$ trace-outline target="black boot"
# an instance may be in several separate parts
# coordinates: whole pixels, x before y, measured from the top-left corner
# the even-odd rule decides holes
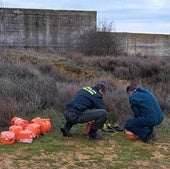
[[[101,135],[97,134],[97,130],[91,129],[90,130],[88,134],[88,139],[95,140],[101,140],[103,137]]]
[[[153,129],[152,133],[148,134],[144,140],[142,141],[145,143],[152,143],[150,142],[154,141],[155,135],[156,137],[156,133]]]
[[[71,137],[72,135],[70,132],[70,130],[73,125],[72,123],[68,122],[66,122],[64,126],[60,128],[60,130],[62,133],[64,137]]]

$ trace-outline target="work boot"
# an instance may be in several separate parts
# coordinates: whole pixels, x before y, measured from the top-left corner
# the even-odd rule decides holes
[[[154,130],[151,134],[147,135],[144,141],[142,142],[147,143],[152,143],[150,142],[154,141],[155,135],[156,137],[156,132]]]
[[[72,135],[69,130],[64,127],[61,127],[60,130],[62,133],[64,137],[71,137]]]
[[[90,129],[89,134],[88,132],[88,137],[86,138],[93,140],[101,140],[103,137],[101,135],[97,134],[97,130]]]
[[[100,140],[104,138],[99,134],[95,133],[97,134],[90,135],[90,133],[87,138],[91,140]]]
[[[72,135],[70,132],[71,129],[73,125],[71,122],[67,121],[66,121],[64,125],[62,125],[64,126],[60,128],[60,130],[62,133],[64,137],[71,137]]]

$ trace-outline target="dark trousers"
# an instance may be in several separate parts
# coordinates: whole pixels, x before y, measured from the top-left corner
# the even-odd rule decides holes
[[[66,122],[64,126],[65,127],[69,130],[70,130],[72,126],[78,123],[86,123],[90,121],[94,121],[94,122],[91,128],[92,129],[97,131],[98,129],[102,128],[104,123],[105,123],[107,118],[106,115],[106,110],[102,109],[91,109],[93,110],[88,109],[82,112],[79,112],[75,113],[77,112],[67,111],[65,112]]]
[[[146,136],[152,133],[154,129],[154,127],[155,125],[144,118],[142,117],[138,117],[140,118],[134,118],[128,119],[125,123],[125,129],[126,129],[137,135],[141,140],[145,140]]]

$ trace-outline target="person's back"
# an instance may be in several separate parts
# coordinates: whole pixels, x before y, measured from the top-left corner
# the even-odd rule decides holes
[[[142,87],[137,89],[136,90],[133,95],[130,96],[130,103],[132,108],[132,110],[134,105],[137,106],[141,116],[144,116],[148,118],[156,124],[160,123],[161,120],[162,122],[163,115],[162,111],[158,102],[154,94],[147,88]]]
[[[125,122],[125,129],[129,130],[130,131],[139,137],[139,139],[143,140],[143,142],[147,143],[153,140],[156,134],[154,127],[162,122],[163,118],[163,114],[159,104],[156,98],[152,92],[147,88],[142,87],[138,88],[136,85],[132,84],[133,85],[128,86],[126,90],[129,96],[130,105],[132,110],[135,116],[129,119]]]
[[[102,96],[95,87],[95,86],[93,87],[84,87],[77,92],[75,96],[71,101],[70,103],[66,105],[66,109],[69,110],[69,108],[74,108],[78,110],[83,111],[87,109],[94,109],[92,108],[101,109],[105,109],[105,108]]]

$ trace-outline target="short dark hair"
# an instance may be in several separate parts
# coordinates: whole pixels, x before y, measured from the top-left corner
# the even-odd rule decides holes
[[[104,93],[106,90],[106,88],[104,84],[100,83],[96,84],[96,86],[98,90],[102,90]]]
[[[133,90],[137,89],[137,85],[136,84],[132,84],[128,86],[127,87],[126,92],[128,93],[130,91],[135,91]]]

